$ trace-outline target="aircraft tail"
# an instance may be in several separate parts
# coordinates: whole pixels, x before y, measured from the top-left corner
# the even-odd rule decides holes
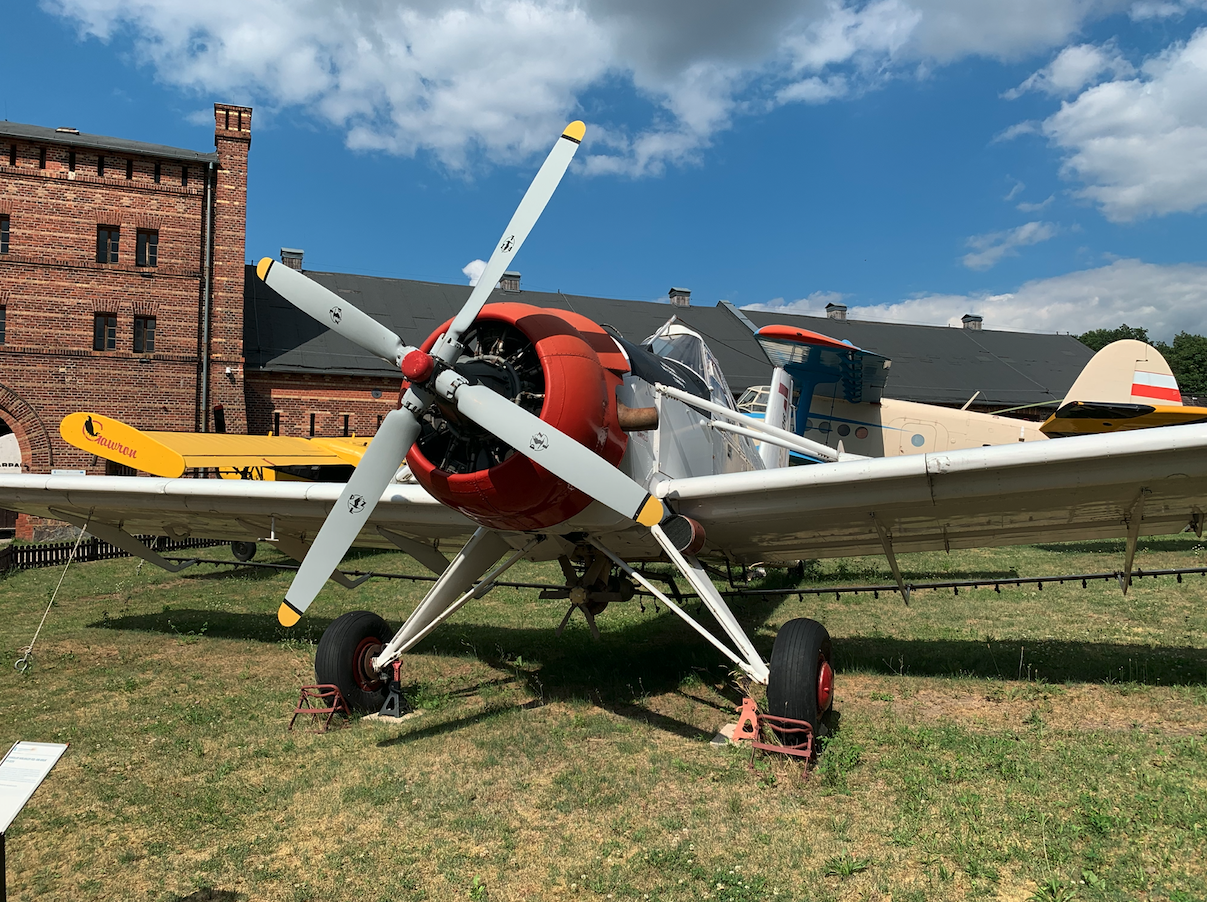
[[[774,367],[764,420],[769,425],[788,431],[792,431],[792,403],[793,379],[783,367]],[[764,441],[759,444],[759,452],[765,466],[769,469],[789,466],[789,452],[786,448]]]
[[[1074,383],[1061,405],[1062,409],[1073,402],[1089,403],[1099,405],[1108,404],[1181,406],[1182,402],[1178,384],[1168,364],[1157,349],[1143,342],[1129,339],[1113,342],[1097,352]]]

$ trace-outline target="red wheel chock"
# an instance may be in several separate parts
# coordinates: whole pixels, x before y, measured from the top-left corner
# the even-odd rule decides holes
[[[749,741],[751,745],[751,760],[758,750],[789,755],[805,759],[807,763],[813,760],[815,753],[813,729],[808,722],[789,718],[760,713],[754,700],[748,696],[737,709],[739,717],[732,736],[734,742]],[[779,742],[765,742],[764,727],[770,727]]]
[[[345,719],[341,726],[346,726],[351,714],[349,708],[338,687],[333,684],[318,684],[301,687],[301,694],[296,708],[290,721],[288,730],[292,730],[299,715],[307,715],[311,717],[312,731],[320,733],[326,732],[336,714],[342,714]],[[320,718],[325,718],[319,728],[314,728]]]

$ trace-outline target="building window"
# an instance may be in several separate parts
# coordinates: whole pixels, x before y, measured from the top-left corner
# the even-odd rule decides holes
[[[350,437],[350,414],[343,414],[343,437]]]
[[[136,266],[157,267],[158,245],[158,230],[138,229],[136,235]]]
[[[311,412],[310,416],[310,420],[309,433],[310,437],[314,437],[316,433],[316,414]]]
[[[97,161],[97,176],[104,176],[105,172],[105,156],[98,156]]]
[[[0,345],[5,344],[6,326],[6,306],[0,306]]]
[[[99,313],[94,315],[94,351],[112,351],[116,349],[116,340],[117,320],[116,315],[112,314]]]
[[[279,411],[274,411],[273,418],[273,435],[279,436],[281,433],[281,415]]]
[[[16,166],[17,162],[17,145],[14,143],[9,146],[9,166]]]
[[[181,173],[181,187],[187,187],[189,175],[189,171],[187,166],[182,166]]]
[[[158,184],[161,180],[161,163],[157,162],[154,165],[154,182]]]
[[[10,216],[6,214],[0,216],[0,254],[5,254],[9,253],[10,232]]]
[[[155,325],[156,321],[154,317],[135,316],[134,321],[134,353],[153,353],[155,344]]]
[[[134,167],[134,163],[132,159],[127,160],[126,173],[126,179],[129,180],[133,178]]]
[[[46,169],[46,148],[39,148],[39,169]]]
[[[70,150],[68,157],[68,168],[70,172],[74,172],[76,168],[76,154],[75,150]]]
[[[120,232],[119,227],[102,225],[97,227],[96,259],[97,263],[119,263],[119,242]]]

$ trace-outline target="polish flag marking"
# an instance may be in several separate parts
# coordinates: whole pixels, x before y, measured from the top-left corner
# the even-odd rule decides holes
[[[1136,370],[1134,374],[1131,394],[1136,397],[1168,401],[1177,404],[1181,404],[1181,395],[1175,378],[1170,374],[1154,373]]]

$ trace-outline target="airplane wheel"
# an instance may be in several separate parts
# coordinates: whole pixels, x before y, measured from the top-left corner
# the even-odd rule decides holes
[[[393,637],[394,632],[380,616],[370,611],[356,611],[342,614],[323,633],[316,650],[315,671],[317,683],[337,685],[349,706],[353,711],[370,712],[379,710],[386,699],[386,684],[372,669],[370,662]]]
[[[237,561],[244,562],[250,561],[254,558],[258,545],[254,542],[236,541],[230,543],[231,550],[233,555]]]
[[[803,618],[789,621],[778,632],[773,646],[767,692],[768,714],[809,722],[816,734],[822,716],[832,707],[834,676],[831,664],[831,640],[824,626],[815,620]]]

